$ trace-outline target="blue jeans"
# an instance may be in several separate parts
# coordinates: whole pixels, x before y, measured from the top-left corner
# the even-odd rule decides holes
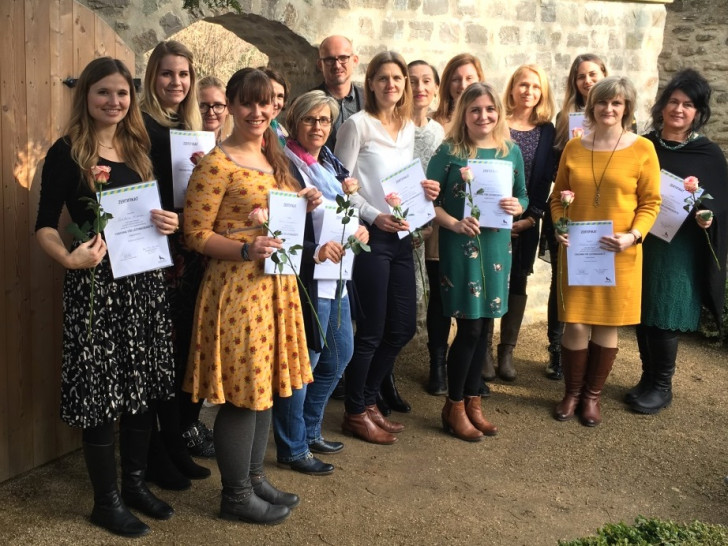
[[[330,396],[353,354],[353,331],[348,294],[341,301],[341,325],[338,327],[338,300],[319,298],[317,302],[317,314],[326,334],[326,345],[321,353],[309,352],[314,382],[294,391],[291,397],[274,396],[273,415],[273,427],[277,450],[277,459],[281,462],[290,462],[306,458],[309,453],[308,444],[322,439],[321,428],[325,407]]]

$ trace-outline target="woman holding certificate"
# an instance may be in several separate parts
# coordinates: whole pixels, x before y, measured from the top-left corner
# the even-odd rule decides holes
[[[585,118],[591,132],[587,136],[570,140],[564,148],[551,201],[551,210],[556,230],[556,239],[563,246],[559,258],[559,319],[565,323],[561,352],[565,381],[565,395],[554,411],[554,418],[563,421],[572,418],[579,407],[581,423],[586,426],[596,426],[601,422],[600,395],[617,355],[618,326],[640,323],[642,260],[641,242],[655,221],[661,202],[659,165],[653,144],[629,131],[635,106],[636,94],[632,83],[625,78],[611,77],[600,81],[590,90],[585,111]],[[571,232],[577,229],[583,237],[590,257],[597,262],[594,267],[614,268],[615,275],[594,275],[587,281],[569,284],[569,276],[591,272],[588,261],[581,259],[572,265],[567,255]],[[589,233],[600,230],[604,221],[611,221],[611,233],[589,242]],[[575,227],[572,222],[592,222],[590,226]]]
[[[676,74],[659,95],[652,109],[653,130],[646,137],[654,143],[661,168],[682,179],[697,177],[700,187],[712,198],[703,200],[697,210],[692,210],[669,243],[651,233],[644,240],[642,314],[637,333],[642,369],[640,381],[625,397],[632,410],[640,413],[653,414],[668,406],[672,399],[672,377],[675,371],[679,332],[694,331],[698,329],[702,303],[712,312],[717,324],[721,325],[725,298],[726,258],[728,251],[728,224],[725,217],[728,212],[728,170],[725,157],[719,147],[698,131],[709,121],[711,89],[707,81],[696,71],[688,69]],[[677,201],[679,209],[684,203],[680,197]]]
[[[175,355],[178,395],[166,402],[158,404],[156,410],[159,423],[159,432],[155,424],[150,451],[148,478],[163,488],[177,490],[190,488],[190,479],[207,478],[210,474],[210,470],[195,463],[190,456],[181,423],[193,422],[199,414],[199,405],[192,404],[188,396],[180,390],[188,358],[195,299],[204,268],[202,257],[186,247],[182,233],[177,232],[169,238],[171,252],[174,266],[165,271],[174,330],[173,337]],[[144,78],[141,105],[144,122],[152,142],[151,157],[155,176],[159,184],[163,209],[175,211],[174,200],[170,134],[170,129],[200,130],[202,126],[201,115],[196,92],[196,79],[191,52],[181,43],[174,41],[160,42],[151,53]]]
[[[440,182],[442,189],[436,205],[436,221],[440,227],[440,263],[439,274],[443,312],[457,319],[457,334],[447,358],[448,397],[442,411],[443,428],[461,440],[474,441],[497,434],[497,428],[483,417],[479,392],[489,322],[508,311],[508,282],[511,266],[511,234],[509,229],[480,228],[480,215],[474,208],[470,214],[463,212],[473,204],[473,197],[479,192],[474,186],[479,178],[468,164],[472,160],[498,160],[492,164],[501,168],[500,186],[507,187],[508,196],[499,199],[492,204],[505,215],[519,216],[528,205],[525,186],[523,161],[520,149],[510,140],[503,106],[493,87],[483,83],[474,83],[463,92],[455,108],[451,132],[430,162],[427,175]]]
[[[403,425],[387,420],[376,406],[377,395],[384,379],[391,373],[396,357],[416,331],[416,308],[415,277],[411,235],[400,238],[397,233],[410,231],[409,222],[391,213],[382,188],[384,178],[412,163],[414,146],[414,125],[411,120],[412,94],[405,61],[398,53],[387,51],[374,55],[366,71],[366,105],[364,110],[353,115],[342,125],[337,134],[336,154],[344,165],[360,183],[359,191],[350,197],[370,231],[371,252],[359,254],[354,272],[354,280],[365,319],[357,324],[353,357],[346,370],[346,397],[343,430],[369,442],[389,445],[396,441],[394,434],[403,430]],[[422,181],[426,198],[434,199],[439,191],[438,183],[431,181]]]
[[[298,496],[277,490],[266,480],[263,465],[271,419],[273,396],[289,397],[312,380],[297,281],[294,275],[265,275],[263,261],[284,243],[266,232],[268,196],[271,190],[293,191],[306,198],[309,212],[319,204],[321,193],[314,188],[302,189],[289,172],[288,162],[270,124],[273,112],[273,88],[268,77],[260,69],[246,68],[235,73],[228,82],[226,94],[234,125],[232,134],[203,158],[193,172],[188,188],[184,216],[185,235],[191,248],[209,257],[197,300],[189,364],[183,386],[195,401],[205,399],[220,406],[214,425],[215,452],[223,486],[220,517],[254,523],[274,524],[283,521],[299,501]],[[270,215],[286,213],[277,209]]]
[[[95,194],[102,187],[115,188],[153,179],[149,155],[150,143],[141,119],[131,73],[121,61],[105,57],[93,60],[82,72],[75,88],[68,132],[49,149],[43,168],[35,237],[45,252],[67,269],[63,292],[63,334],[61,418],[71,426],[82,427],[83,453],[95,497],[90,521],[118,535],[139,536],[149,533],[149,527],[129,511],[130,507],[158,520],[171,518],[174,509],[148,491],[144,478],[155,401],[169,399],[174,394],[174,365],[171,340],[171,322],[162,272],[158,270],[114,279],[103,236],[94,229],[82,234],[90,240],[74,242],[70,252],[59,235],[58,224],[64,203],[76,227],[94,223],[96,218],[84,200],[96,202]],[[152,209],[151,219],[161,234],[169,235],[179,227],[176,213]],[[121,496],[117,487],[114,440],[116,419],[121,419],[119,436],[122,473]]]

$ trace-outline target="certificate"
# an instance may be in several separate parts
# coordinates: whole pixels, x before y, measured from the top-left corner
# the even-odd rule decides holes
[[[215,132],[203,131],[192,131],[170,130],[170,139],[173,187],[174,207],[178,209],[184,207],[185,195],[189,179],[194,167],[191,157],[196,152],[202,152],[206,154],[215,147]]]
[[[584,125],[585,117],[583,112],[574,112],[569,114],[569,139],[579,136],[585,136],[589,134],[590,130]]]
[[[692,195],[684,189],[684,184],[683,179],[665,170],[661,170],[661,188],[662,202],[658,216],[650,231],[650,233],[669,243],[673,238],[689,214],[685,209],[686,198]],[[703,193],[703,188],[699,188],[695,196],[698,197]]]
[[[601,248],[599,242],[602,237],[614,235],[612,220],[608,221],[582,222],[570,222],[568,234],[569,246],[567,247],[568,281],[568,286],[616,286],[615,267],[615,253]]]
[[[426,198],[424,189],[421,184],[426,178],[420,159],[415,159],[412,163],[383,179],[382,186],[385,196],[393,192],[397,193],[402,200],[402,210],[407,212],[406,219],[412,231],[425,225],[435,217],[434,203]],[[409,233],[405,231],[398,231],[399,239],[406,237]]]
[[[474,178],[471,184],[474,205],[480,210],[479,226],[483,227],[501,229],[512,229],[513,216],[505,212],[499,203],[502,198],[512,196],[514,176],[512,163],[504,160],[476,160],[468,160],[468,165],[471,169]],[[463,217],[472,216],[471,207],[466,197],[464,204],[464,210]],[[466,185],[465,192],[469,191]]]
[[[281,231],[277,238],[283,240],[283,247],[296,270],[294,271],[289,262],[284,263],[282,270],[270,257],[265,259],[263,271],[267,274],[293,274],[300,271],[302,248],[294,250],[295,254],[290,251],[291,247],[298,245],[302,247],[304,235],[307,199],[298,197],[296,193],[277,190],[270,190],[269,195],[269,227],[272,232]]]
[[[340,242],[344,231],[344,243],[356,232],[359,226],[358,217],[355,213],[347,224],[342,224],[344,212],[336,214],[337,207],[336,203],[328,201],[318,207],[322,211],[320,224],[314,218],[314,229],[318,244],[322,245],[330,241]],[[342,279],[346,281],[351,279],[355,254],[349,248],[344,255],[341,264],[336,264],[328,260],[314,266],[314,280],[338,280],[341,272]]]
[[[104,231],[113,275],[115,279],[165,267],[171,266],[172,262],[167,237],[159,232],[151,220],[150,210],[155,209],[162,209],[157,182],[153,181],[115,189],[103,190],[97,196],[104,210],[112,215]]]

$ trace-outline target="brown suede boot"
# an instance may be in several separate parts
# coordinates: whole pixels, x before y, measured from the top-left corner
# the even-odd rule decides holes
[[[389,445],[397,442],[397,437],[389,433],[382,429],[373,422],[366,411],[360,414],[351,414],[345,413],[342,425],[342,431],[348,433],[365,441],[376,444]]]
[[[482,412],[481,400],[480,396],[464,396],[465,412],[473,426],[486,436],[495,436],[498,432],[498,427],[487,420]]]
[[[606,348],[591,342],[589,344],[589,353],[585,384],[581,399],[582,407],[580,416],[580,420],[583,425],[592,427],[598,425],[602,422],[600,403],[601,392],[612,368],[618,352],[618,348]]]
[[[480,441],[483,436],[482,432],[475,428],[466,415],[464,401],[452,401],[448,396],[442,411],[442,422],[444,430],[460,439],[471,442]]]
[[[365,412],[374,423],[380,428],[390,433],[398,433],[403,431],[405,427],[400,423],[388,420],[381,412],[376,404],[365,407]]]
[[[561,346],[561,358],[564,376],[565,386],[565,394],[562,400],[556,407],[554,411],[554,419],[561,421],[565,421],[573,418],[579,402],[585,378],[588,356],[588,349],[571,350]]]

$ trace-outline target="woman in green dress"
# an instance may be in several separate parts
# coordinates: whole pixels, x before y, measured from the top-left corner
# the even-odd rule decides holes
[[[469,176],[468,171],[461,171],[471,159],[496,159],[510,162],[513,166],[513,195],[500,200],[499,205],[508,215],[519,216],[527,206],[523,159],[519,148],[511,142],[502,104],[494,88],[488,84],[476,83],[466,89],[457,104],[453,117],[453,125],[445,142],[430,161],[427,173],[429,179],[438,180],[442,186],[436,206],[436,221],[440,228],[440,283],[444,315],[456,317],[458,332],[448,356],[448,396],[442,414],[443,427],[458,438],[469,441],[479,441],[483,435],[495,435],[498,429],[483,417],[479,394],[481,366],[486,348],[486,336],[490,321],[507,313],[508,282],[511,266],[511,234],[509,229],[479,228],[479,219],[464,215]]]

